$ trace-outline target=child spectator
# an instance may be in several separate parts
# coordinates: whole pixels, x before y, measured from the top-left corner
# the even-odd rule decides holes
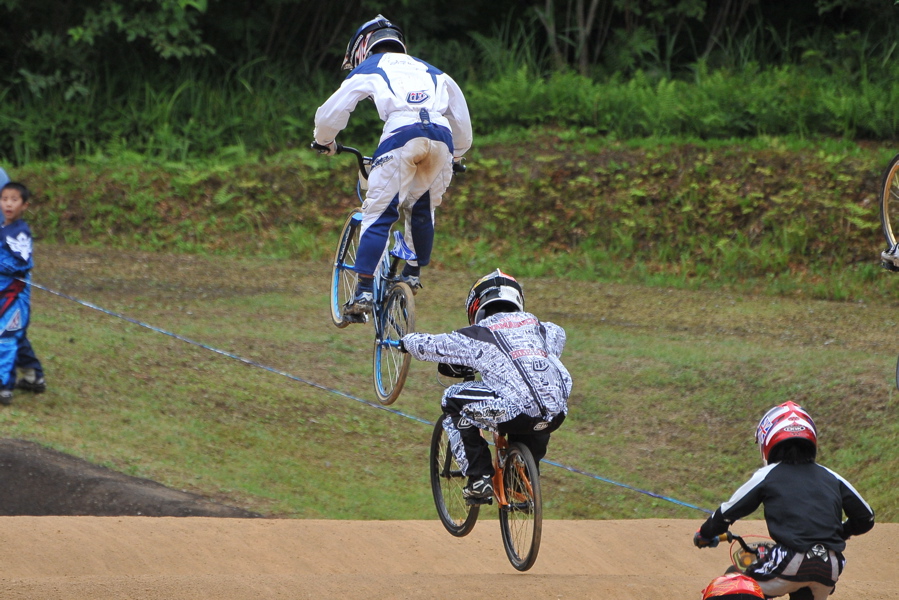
[[[4,221],[0,233],[0,332],[0,404],[5,405],[11,404],[16,383],[15,367],[19,346],[24,337],[30,314],[30,273],[33,266],[32,254],[33,244],[30,228],[22,218],[30,198],[30,192],[22,183],[8,182],[0,188],[0,207],[3,213]],[[37,383],[36,377],[31,383]]]
[[[16,371],[13,372],[13,382],[14,387],[35,393],[43,393],[46,389],[46,382],[42,365],[35,353],[27,336],[27,325],[18,345],[15,366],[16,370],[21,372],[22,377],[16,385]],[[0,166],[0,189],[11,181],[8,175]]]

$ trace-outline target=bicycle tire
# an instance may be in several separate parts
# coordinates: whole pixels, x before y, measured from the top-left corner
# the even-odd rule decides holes
[[[348,217],[342,229],[332,265],[330,299],[330,309],[332,321],[338,328],[343,328],[350,324],[351,320],[347,318],[343,311],[344,306],[354,298],[357,276],[354,270],[358,248],[361,225],[361,210],[355,210]]]
[[[881,255],[884,266],[893,270],[899,270],[899,266],[895,265],[893,261],[887,259],[885,254],[896,248],[897,240],[892,223],[892,219],[899,208],[899,153],[891,159],[891,160],[884,172],[881,184],[880,199],[880,216],[883,235],[888,249]]]
[[[436,509],[441,522],[448,532],[456,537],[463,537],[470,533],[477,521],[480,507],[477,503],[469,506],[463,496],[463,488],[468,480],[462,473],[451,451],[449,438],[441,424],[445,415],[436,423],[431,440],[429,458],[429,466],[431,486]]]
[[[539,477],[536,463],[529,449],[520,443],[511,443],[507,452],[502,476],[504,492],[507,503],[499,506],[499,517],[503,543],[509,561],[518,571],[525,571],[531,568],[535,562],[539,551],[542,533],[542,501]]]
[[[390,405],[398,398],[405,382],[411,362],[411,356],[407,353],[401,352],[398,343],[403,336],[414,331],[415,323],[415,310],[414,295],[410,287],[404,283],[397,283],[391,287],[377,316],[379,321],[377,325],[373,359],[373,371],[375,388],[379,402],[384,405]]]

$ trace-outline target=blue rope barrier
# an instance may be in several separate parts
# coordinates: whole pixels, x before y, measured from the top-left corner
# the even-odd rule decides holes
[[[173,338],[246,364],[287,378],[368,406],[427,425],[434,426],[434,422],[379,404],[374,403],[341,391],[288,373],[263,364],[191,339],[176,333],[165,330],[144,322],[104,308],[33,282],[19,280],[33,287],[105,314]],[[642,489],[544,458],[541,462],[606,483],[620,487],[678,505],[711,514],[713,511],[657,493]]]

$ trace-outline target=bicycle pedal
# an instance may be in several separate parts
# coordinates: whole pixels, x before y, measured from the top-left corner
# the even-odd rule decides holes
[[[368,314],[352,314],[344,313],[344,320],[352,324],[356,323],[361,324],[365,324],[368,320]]]
[[[493,500],[492,496],[487,498],[465,498],[466,505],[470,506],[491,505],[493,504]]]

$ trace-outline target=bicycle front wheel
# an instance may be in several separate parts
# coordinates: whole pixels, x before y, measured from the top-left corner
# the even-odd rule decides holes
[[[332,321],[338,328],[345,328],[351,321],[344,313],[344,306],[354,298],[357,279],[357,275],[354,269],[358,250],[362,215],[361,211],[355,210],[347,219],[342,230],[332,266],[331,280],[330,309]]]
[[[529,449],[520,443],[514,443],[509,445],[504,466],[502,478],[506,503],[499,506],[499,517],[504,547],[511,563],[518,571],[525,571],[531,568],[536,561],[542,534],[542,502],[537,465]]]
[[[890,162],[884,173],[881,186],[880,201],[880,215],[883,235],[887,245],[887,249],[881,256],[885,267],[895,270],[899,270],[899,266],[890,254],[896,249],[897,239],[892,223],[894,215],[899,209],[899,155],[896,155]]]
[[[397,283],[391,287],[380,311],[376,311],[378,321],[376,328],[376,336],[373,361],[374,382],[378,400],[385,405],[391,404],[398,398],[406,379],[411,362],[411,356],[399,350],[399,340],[405,335],[414,331],[415,323],[415,311],[414,296],[410,287],[404,283]]]
[[[438,515],[442,523],[449,533],[457,537],[462,537],[470,533],[477,521],[480,506],[476,504],[468,505],[463,496],[463,490],[467,479],[463,474],[452,453],[449,439],[442,425],[444,415],[436,424],[432,436],[429,455],[431,488]]]

